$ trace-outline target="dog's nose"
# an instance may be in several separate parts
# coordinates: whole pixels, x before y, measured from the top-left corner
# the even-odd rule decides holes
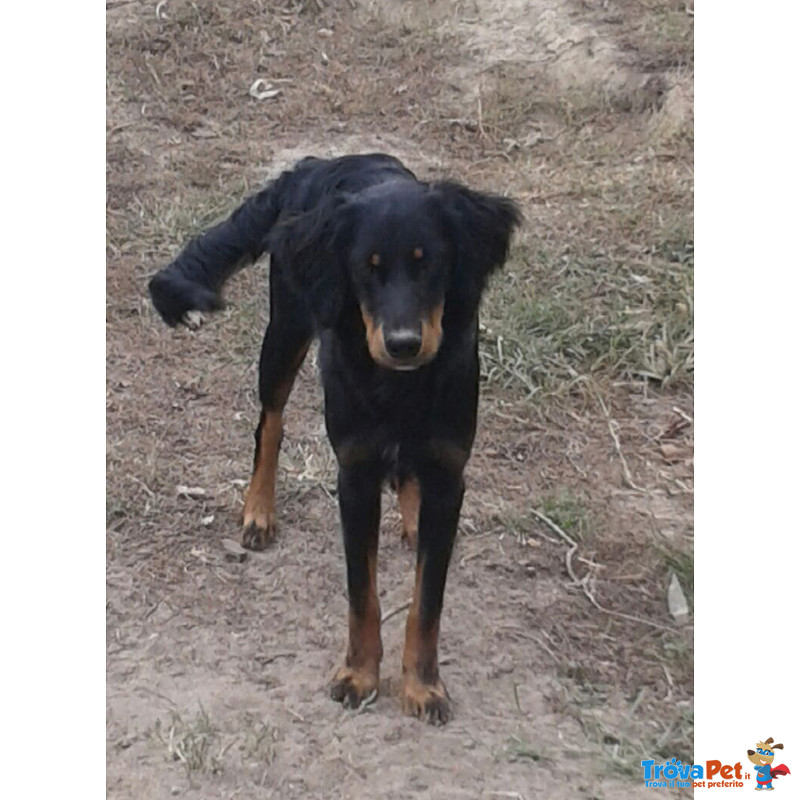
[[[392,358],[399,359],[409,359],[418,355],[422,342],[421,332],[408,329],[399,329],[390,332],[385,335],[385,344],[387,352]]]

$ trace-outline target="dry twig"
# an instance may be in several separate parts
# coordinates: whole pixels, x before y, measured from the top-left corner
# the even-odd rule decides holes
[[[635,491],[644,493],[646,491],[634,482],[631,472],[621,448],[620,441],[617,433],[614,428],[614,422],[611,418],[607,407],[599,393],[595,393],[605,416],[610,434],[612,438],[618,455],[622,464],[624,479],[627,486]]]
[[[397,615],[411,606],[412,601],[407,601],[399,606],[384,614],[381,619],[381,624],[385,623],[388,620]]]
[[[568,574],[574,583],[578,584],[593,606],[603,613],[646,625],[663,631],[674,631],[675,629],[670,626],[654,622],[650,620],[610,609],[600,605],[587,585],[591,573],[587,573],[584,579],[579,581],[572,566],[572,559],[579,545],[551,519],[536,509],[532,509],[532,514],[540,521],[561,537],[570,546],[566,556],[566,566]]]

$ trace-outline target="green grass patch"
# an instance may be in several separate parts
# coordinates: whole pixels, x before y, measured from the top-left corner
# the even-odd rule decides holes
[[[513,388],[527,395],[562,393],[587,379],[602,376],[615,380],[651,380],[662,386],[691,382],[693,371],[694,350],[693,329],[693,253],[691,240],[668,240],[649,247],[632,260],[603,251],[575,253],[566,248],[560,252],[524,244],[515,253],[506,274],[494,281],[484,306],[480,349],[485,380],[507,389]]]
[[[543,498],[540,505],[542,513],[555,523],[566,533],[578,540],[583,540],[591,534],[588,511],[582,501],[566,492],[562,492],[557,495]]]

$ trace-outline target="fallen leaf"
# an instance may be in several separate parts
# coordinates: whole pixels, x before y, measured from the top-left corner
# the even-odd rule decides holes
[[[255,80],[249,90],[250,96],[258,100],[271,99],[281,94],[282,90],[273,88],[272,84],[261,78]]]
[[[227,538],[222,540],[222,544],[227,559],[238,562],[244,562],[248,554],[246,550],[234,540]]]
[[[689,613],[689,609],[687,601],[679,581],[675,573],[671,573],[670,581],[667,593],[667,598],[668,608],[671,615],[677,622],[681,623],[685,621]]]
[[[693,456],[691,448],[681,445],[677,445],[665,442],[660,445],[660,449],[663,459],[669,463],[675,463],[689,459]]]

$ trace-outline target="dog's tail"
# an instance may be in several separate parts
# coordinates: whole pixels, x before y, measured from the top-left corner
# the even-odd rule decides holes
[[[217,310],[223,307],[221,292],[223,285],[234,273],[258,259],[267,250],[267,237],[280,212],[277,187],[274,182],[245,202],[230,217],[189,242],[173,262],[153,276],[149,283],[149,291],[156,309],[167,324],[173,326],[185,320],[187,312],[194,310],[203,311]]]

